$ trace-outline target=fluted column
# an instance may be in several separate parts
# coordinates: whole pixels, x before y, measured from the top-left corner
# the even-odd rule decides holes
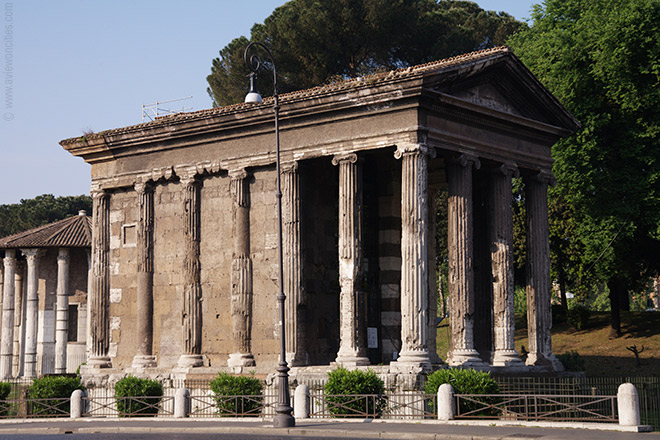
[[[150,183],[138,182],[134,187],[138,197],[139,219],[137,234],[137,344],[137,350],[132,362],[132,368],[148,368],[157,366],[156,358],[153,354],[153,278],[154,272],[153,257],[154,207],[154,188]]]
[[[182,320],[183,330],[183,353],[180,357],[178,364],[182,368],[203,366],[203,357],[201,353],[201,311],[200,256],[200,183],[193,177],[188,177],[181,180],[184,194],[184,222],[185,250],[183,270],[184,274],[184,291]]]
[[[26,306],[26,315],[25,320],[26,328],[25,351],[24,378],[37,378],[37,341],[38,319],[38,283],[39,249],[22,249],[21,252],[26,257],[27,263],[27,283]]]
[[[2,329],[0,341],[0,379],[4,380],[12,378],[12,352],[14,340],[14,294],[14,279],[16,268],[15,250],[6,248],[4,260],[3,296],[2,313]]]
[[[250,202],[248,182],[248,173],[243,169],[230,172],[230,191],[232,196],[233,236],[234,243],[231,276],[231,309],[234,351],[228,358],[228,367],[240,367],[255,366],[255,361],[251,349],[252,299],[252,261],[250,257]]]
[[[310,361],[303,345],[304,337],[304,332],[301,326],[301,317],[299,313],[299,308],[304,302],[304,294],[302,280],[302,256],[300,210],[300,178],[297,162],[281,165],[281,174],[283,213],[283,257],[284,273],[283,284],[286,297],[285,307],[286,319],[286,356],[291,366],[307,365]]]
[[[493,366],[516,367],[522,367],[523,363],[515,348],[514,338],[515,332],[514,289],[513,264],[513,221],[512,198],[512,177],[518,172],[514,164],[504,164],[492,170],[490,189],[490,226],[491,258],[493,301],[494,333],[494,351],[492,362]]]
[[[93,191],[93,198],[92,268],[92,279],[88,310],[90,317],[89,336],[88,345],[90,349],[90,356],[86,364],[91,367],[104,368],[111,367],[111,360],[108,355],[109,343],[109,291],[110,287],[109,278],[109,261],[110,231],[109,210],[110,194],[104,191]]]
[[[428,223],[428,156],[434,152],[423,145],[398,146],[395,157],[402,160],[402,184],[401,207],[402,232],[401,241],[401,338],[402,348],[396,363],[401,366],[419,366],[430,370],[431,362],[428,349],[429,312],[428,277],[428,242],[429,238]]]
[[[472,167],[480,168],[480,161],[474,156],[464,154],[448,165],[448,235],[449,279],[450,345],[447,361],[450,366],[482,367],[486,365],[480,358],[474,347],[474,322],[473,318],[475,297],[474,286],[473,259],[473,219],[472,196]]]
[[[60,248],[57,259],[58,272],[57,277],[57,292],[56,313],[55,336],[55,374],[66,374],[67,360],[68,321],[68,315],[69,275],[70,257],[68,248]]]
[[[332,160],[333,165],[339,166],[339,226],[338,237],[340,292],[340,345],[335,362],[347,366],[368,365],[369,361],[366,355],[366,341],[364,301],[364,294],[361,290],[362,270],[362,190],[361,167],[356,154],[350,154],[335,156]]]
[[[20,377],[23,373],[24,351],[24,339],[25,327],[23,322],[24,318],[24,296],[23,281],[24,262],[18,261],[16,266],[14,290],[14,335],[13,354],[12,369],[14,377]]]
[[[548,184],[552,181],[552,177],[549,173],[542,172],[524,177],[525,188],[527,219],[527,304],[529,351],[526,364],[558,371],[563,370],[563,366],[552,353],[551,344],[551,332],[552,322],[550,298],[551,281],[550,276],[550,260],[547,192]]]

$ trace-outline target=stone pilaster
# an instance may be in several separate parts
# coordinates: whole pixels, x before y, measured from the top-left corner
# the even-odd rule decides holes
[[[251,349],[252,299],[252,261],[250,257],[250,198],[248,182],[248,173],[244,169],[229,173],[230,180],[230,191],[232,196],[233,236],[234,244],[231,275],[231,309],[234,351],[228,358],[228,367],[236,368],[254,366],[255,362]]]
[[[0,341],[0,379],[4,380],[12,378],[12,352],[14,340],[14,304],[15,300],[14,281],[16,266],[15,250],[6,248],[4,260],[3,292],[2,315],[2,329]]]
[[[299,313],[299,308],[304,302],[304,293],[302,281],[302,258],[300,208],[300,178],[297,161],[281,166],[281,178],[283,201],[283,257],[284,273],[283,284],[286,297],[285,307],[286,319],[286,354],[290,366],[306,365],[310,362],[303,343],[304,332],[301,326],[301,317]]]
[[[179,359],[178,366],[185,368],[203,366],[203,357],[201,353],[201,335],[202,323],[200,269],[200,183],[192,176],[182,178],[181,184],[184,195],[184,228],[185,250],[183,270],[184,274],[184,291],[182,320],[183,330],[182,338],[183,352]]]
[[[369,361],[366,355],[366,332],[364,292],[362,290],[362,189],[361,166],[355,153],[339,156],[335,156],[332,161],[333,165],[339,165],[339,254],[340,300],[340,345],[335,362],[347,366],[368,365]]]
[[[154,207],[154,189],[151,184],[143,182],[137,182],[134,187],[138,197],[139,219],[137,235],[137,350],[132,362],[132,368],[145,368],[157,366],[156,358],[153,354],[153,282],[154,268],[153,259]]]
[[[526,364],[556,371],[562,371],[563,367],[552,353],[551,344],[551,332],[552,322],[550,296],[551,283],[550,274],[549,228],[548,219],[547,191],[548,185],[553,179],[549,173],[542,172],[524,177],[525,188],[527,219],[527,311],[528,324],[529,352]]]
[[[93,368],[111,368],[111,360],[108,355],[110,326],[109,321],[109,293],[110,289],[109,270],[110,226],[110,193],[101,190],[93,192],[92,272],[91,291],[88,296],[89,300],[89,308],[88,312],[90,316],[89,334],[90,338],[88,339],[89,355],[87,366]]]
[[[474,299],[473,244],[472,172],[473,167],[480,168],[480,162],[476,157],[464,154],[448,165],[448,241],[449,275],[450,346],[447,361],[450,366],[481,367],[487,366],[480,358],[474,347]]]
[[[57,277],[57,294],[56,313],[55,336],[55,374],[65,374],[67,365],[68,316],[69,277],[70,257],[68,248],[60,248],[57,259],[58,272]]]
[[[492,365],[513,368],[523,367],[523,363],[515,348],[514,337],[515,329],[513,255],[513,221],[512,198],[512,177],[519,172],[514,164],[504,164],[492,170],[490,188],[490,232],[493,300],[494,338],[494,351],[492,359]]]
[[[26,257],[27,263],[27,279],[26,312],[25,321],[26,327],[25,350],[24,378],[37,378],[37,342],[38,320],[38,286],[39,276],[38,272],[39,264],[39,249],[22,249],[21,252]]]
[[[428,348],[429,315],[428,274],[428,156],[435,152],[422,145],[398,146],[395,157],[402,160],[402,184],[401,207],[402,234],[401,239],[401,340],[402,346],[396,364],[405,367],[412,366],[430,369],[431,363]]]

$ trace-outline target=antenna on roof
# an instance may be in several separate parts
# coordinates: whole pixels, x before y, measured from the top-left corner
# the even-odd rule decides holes
[[[192,107],[186,108],[183,104],[180,110],[171,110],[168,108],[160,108],[159,106],[163,104],[182,101],[192,99],[193,96],[189,96],[187,97],[170,100],[162,101],[157,101],[152,104],[142,104],[142,122],[145,122],[145,118],[148,118],[149,122],[155,120],[156,118],[178,113],[192,110]]]

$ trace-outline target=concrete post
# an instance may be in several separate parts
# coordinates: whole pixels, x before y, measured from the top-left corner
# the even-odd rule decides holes
[[[12,377],[12,354],[14,339],[14,289],[15,285],[14,281],[16,265],[15,250],[11,249],[5,249],[4,266],[3,296],[2,311],[2,329],[0,343],[0,379],[8,379]]]
[[[637,426],[641,424],[638,393],[634,385],[630,383],[624,383],[619,386],[617,394],[617,398],[619,419],[619,425],[624,426]]]
[[[299,419],[309,418],[310,410],[310,396],[309,389],[307,385],[302,384],[297,386],[295,391],[294,398],[294,418]]]
[[[83,411],[83,390],[74,390],[71,395],[70,408],[70,418],[78,418],[82,417]]]
[[[428,156],[434,154],[434,150],[420,144],[399,145],[394,156],[402,161],[401,184],[402,191],[401,198],[401,294],[401,351],[396,362],[398,366],[407,367],[411,366],[431,370],[431,361],[428,348],[429,315],[428,272],[428,244],[429,240],[428,219]]]
[[[445,421],[454,420],[455,411],[454,392],[453,387],[449,384],[446,383],[439,386],[437,393],[437,402],[438,420]]]
[[[39,256],[39,249],[21,249],[22,253],[26,256],[27,262],[27,277],[26,326],[25,360],[24,378],[33,378],[37,377],[37,343],[38,321],[38,284],[39,276],[38,272]]]
[[[361,166],[355,153],[333,157],[332,163],[339,166],[339,231],[338,235],[340,291],[340,345],[335,362],[347,366],[369,365],[369,361],[366,355],[366,335],[364,294],[362,290],[362,228],[361,223],[362,215],[362,191]]]
[[[55,374],[66,374],[67,360],[68,322],[68,306],[69,284],[69,248],[60,248],[57,260],[58,267],[57,284],[57,299],[56,318],[55,341]]]
[[[174,418],[184,418],[188,417],[189,413],[190,403],[190,394],[188,389],[184,388],[180,388],[176,390],[174,401]]]

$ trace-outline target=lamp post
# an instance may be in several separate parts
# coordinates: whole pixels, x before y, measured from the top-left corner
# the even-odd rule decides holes
[[[258,72],[263,65],[262,59],[256,54],[249,54],[250,50],[256,47],[262,48],[267,54],[273,69],[274,104],[276,147],[276,187],[278,230],[278,249],[279,289],[277,297],[279,312],[280,359],[278,366],[278,402],[275,409],[276,413],[273,423],[276,428],[282,428],[295,426],[295,419],[291,414],[293,410],[290,404],[290,395],[288,379],[288,368],[286,360],[285,333],[285,298],[283,286],[283,248],[282,215],[282,198],[280,176],[280,153],[279,130],[279,99],[277,87],[277,75],[274,61],[271,51],[263,44],[259,42],[252,42],[245,48],[244,59],[250,71],[250,89],[245,98],[245,103],[261,103],[262,99],[257,91],[255,82]]]

